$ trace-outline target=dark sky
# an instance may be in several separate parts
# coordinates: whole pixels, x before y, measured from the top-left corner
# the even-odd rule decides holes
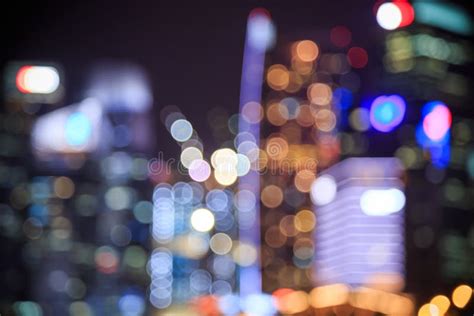
[[[216,106],[227,107],[232,114],[238,110],[239,90],[245,28],[247,15],[254,8],[263,6],[269,10],[276,23],[279,34],[298,37],[311,36],[338,24],[343,24],[356,29],[353,33],[354,40],[364,47],[372,35],[366,31],[376,24],[371,10],[374,0],[304,1],[217,1],[213,2],[197,1],[178,2],[172,1],[95,1],[87,0],[71,2],[54,0],[43,2],[22,2],[21,6],[3,11],[3,20],[8,21],[1,61],[2,66],[8,60],[41,60],[58,62],[63,65],[67,92],[65,103],[79,102],[91,64],[105,58],[135,62],[143,66],[151,77],[154,92],[155,109],[170,104],[178,105],[191,120],[201,136],[206,135],[206,112]],[[157,134],[166,133],[164,128],[158,126]],[[170,136],[164,135],[168,141]]]

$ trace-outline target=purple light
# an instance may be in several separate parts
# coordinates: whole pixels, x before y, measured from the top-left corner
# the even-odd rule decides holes
[[[243,112],[246,105],[250,102],[260,104],[264,70],[265,52],[273,43],[275,35],[274,27],[270,17],[267,11],[263,9],[255,9],[250,14],[247,23],[247,29],[242,70],[240,97],[240,111]],[[241,242],[247,243],[259,250],[260,244],[260,235],[259,208],[257,204],[252,210],[244,212],[240,211],[239,222],[239,237]],[[253,264],[240,268],[239,275],[239,286],[241,299],[243,298],[261,293],[261,273],[260,260],[258,257]],[[242,147],[243,143],[254,144],[251,147],[259,148],[260,130],[259,122],[254,120],[247,121],[243,119],[239,121],[239,133],[247,133],[251,135],[253,140],[238,139],[236,144],[240,154],[245,154]],[[239,177],[239,191],[248,190],[255,195],[260,194],[260,174],[254,170],[250,170],[246,175]],[[259,113],[254,112],[260,111],[260,107],[251,107],[245,110],[251,110],[250,113],[246,112],[246,115],[252,117],[258,117]],[[244,218],[251,218],[251,222],[246,222]],[[244,195],[238,195],[238,199],[243,199]]]
[[[372,103],[370,109],[370,121],[373,127],[377,130],[383,132],[390,132],[401,123],[404,117],[406,108],[406,104],[404,100],[401,96],[395,95],[389,95],[387,96],[380,96],[375,99]]]
[[[191,178],[195,181],[199,182],[203,182],[207,180],[209,177],[211,173],[211,169],[209,164],[204,160],[200,159],[195,159],[197,160],[193,160],[189,168],[189,174]]]

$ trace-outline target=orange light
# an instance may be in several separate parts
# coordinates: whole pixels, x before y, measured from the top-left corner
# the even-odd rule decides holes
[[[274,208],[280,205],[283,201],[283,194],[282,189],[275,185],[268,185],[262,190],[261,195],[261,200],[263,204],[267,207],[272,208]]]
[[[309,192],[312,184],[316,177],[314,172],[310,170],[304,169],[299,171],[298,171],[296,175],[295,174],[294,183],[296,188],[301,192]]]
[[[334,284],[315,288],[310,292],[310,303],[313,307],[318,308],[323,308],[333,306],[341,305],[347,303],[349,298],[349,289],[346,285],[342,284]]]
[[[467,304],[471,298],[473,293],[473,289],[469,286],[467,285],[460,285],[453,291],[452,296],[452,300],[454,305],[459,308],[464,308]]]
[[[305,62],[311,62],[315,60],[318,56],[319,52],[319,48],[318,47],[313,41],[308,40],[304,40],[299,42],[296,46],[296,54],[299,59]]]
[[[289,150],[287,141],[284,138],[280,137],[273,137],[269,139],[268,140],[266,146],[266,152],[268,156],[272,159],[277,160],[281,160],[285,158],[288,154],[288,150]]]
[[[268,69],[267,76],[267,82],[270,87],[274,90],[278,91],[283,90],[288,87],[289,83],[289,73],[286,67],[282,65],[273,65]]]
[[[331,87],[326,84],[322,83],[317,83],[310,85],[307,90],[307,96],[310,101],[315,104],[318,105],[324,106],[329,104],[332,98],[332,92]]]
[[[280,126],[284,125],[287,121],[288,116],[289,116],[287,108],[282,105],[278,102],[274,102],[274,103],[269,104],[266,111],[268,121],[272,124],[276,126]]]

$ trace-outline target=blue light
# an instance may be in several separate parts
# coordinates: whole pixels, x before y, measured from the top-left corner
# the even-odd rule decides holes
[[[335,104],[336,105],[340,108],[344,110],[349,108],[352,104],[353,100],[352,92],[349,89],[341,87],[336,89],[335,89],[333,93],[333,100]]]
[[[118,303],[120,311],[122,312],[122,315],[131,316],[137,316],[142,315],[145,310],[145,303],[143,297],[137,294],[124,294],[120,299]]]
[[[375,118],[379,121],[384,124],[389,124],[397,115],[398,110],[397,109],[394,105],[395,104],[388,102],[386,102],[375,108],[374,112]]]
[[[70,115],[67,119],[65,126],[65,135],[67,143],[72,146],[80,146],[85,145],[91,136],[92,132],[92,126],[90,121],[88,117],[84,114],[80,112],[75,112]]]
[[[370,109],[370,121],[373,127],[377,130],[383,132],[390,132],[399,125],[403,120],[405,113],[406,108],[406,104],[404,100],[401,96],[395,95],[390,95],[386,96],[380,96],[375,99],[372,103]]]

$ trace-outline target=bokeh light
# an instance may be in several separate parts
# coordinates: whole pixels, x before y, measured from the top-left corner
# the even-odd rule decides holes
[[[352,39],[352,36],[351,32],[347,27],[343,26],[336,26],[330,30],[330,37],[331,41],[335,46],[340,47],[345,47],[349,45]]]
[[[335,199],[337,191],[337,185],[335,180],[332,176],[328,175],[322,175],[315,180],[311,186],[311,198],[313,202],[317,205],[324,205],[329,203]]]
[[[466,285],[460,285],[454,289],[451,296],[453,304],[457,307],[460,308],[464,308],[467,304],[471,298],[473,294],[473,290],[470,286]]]
[[[273,65],[268,69],[266,78],[267,80],[268,85],[273,89],[278,91],[283,90],[289,85],[289,79],[290,79],[288,70],[285,66],[281,65]]]
[[[209,210],[204,208],[199,208],[201,209],[197,209],[192,213],[191,218],[191,224],[193,228],[197,231],[202,232],[207,232],[209,231],[214,227],[215,221],[214,215]]]
[[[194,159],[189,166],[189,176],[195,181],[199,182],[203,182],[205,181],[210,177],[211,173],[211,168],[208,162],[202,159]]]
[[[387,30],[393,30],[399,27],[402,22],[402,13],[399,7],[395,4],[391,2],[386,2],[379,6],[376,15],[377,23],[383,28]]]
[[[22,66],[18,71],[16,78],[16,85],[19,91],[23,93],[27,93],[50,94],[54,92],[59,88],[60,84],[60,79],[59,74],[56,68],[49,66]]]
[[[332,91],[330,87],[326,84],[320,83],[315,83],[308,87],[307,94],[309,100],[313,103],[317,105],[328,105],[329,103],[332,99]]]
[[[364,48],[358,47],[351,47],[347,53],[347,57],[348,61],[353,68],[363,68],[367,65],[368,61],[368,56],[367,52]]]
[[[297,57],[304,62],[311,62],[315,60],[318,56],[319,52],[319,49],[317,45],[312,41],[308,40],[304,40],[297,43],[295,48]]]
[[[434,101],[425,105],[423,112],[424,113],[423,124],[423,130],[426,135],[433,141],[440,141],[446,134],[449,130],[451,126],[452,118],[451,113],[447,106],[439,102]]]
[[[172,136],[175,140],[179,142],[183,142],[188,140],[192,137],[193,130],[192,126],[190,122],[184,119],[179,119],[175,121],[174,121],[171,126],[170,128],[170,132]]]
[[[379,131],[384,132],[390,132],[400,124],[404,118],[406,109],[406,104],[403,98],[397,95],[390,95],[386,96],[380,96],[375,99],[371,104],[370,111],[370,121],[372,126]]]

